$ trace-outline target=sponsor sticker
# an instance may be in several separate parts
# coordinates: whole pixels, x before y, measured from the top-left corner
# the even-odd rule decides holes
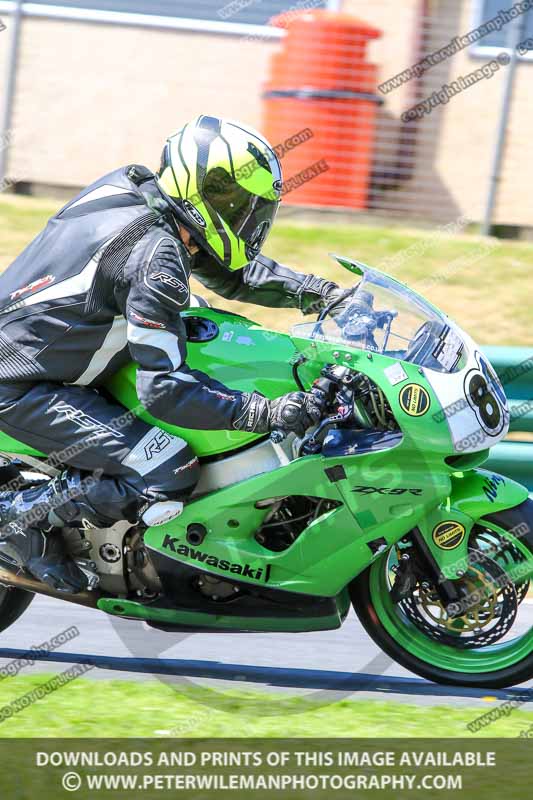
[[[390,366],[384,369],[384,373],[387,378],[392,386],[396,385],[407,379],[408,376],[403,367],[398,361]]]
[[[429,394],[425,388],[418,384],[411,383],[403,387],[399,395],[399,403],[401,408],[407,415],[416,417],[423,416],[430,409],[430,398]]]
[[[150,441],[146,444],[144,449],[146,460],[152,460],[154,455],[158,455],[170,445],[172,441],[171,437],[163,431],[158,431]]]
[[[166,325],[162,323],[152,320],[146,318],[140,315],[133,311],[131,313],[131,317],[135,320],[141,324],[146,327],[157,329],[166,329]]]
[[[11,293],[10,298],[12,300],[16,300],[25,294],[33,293],[49,285],[55,281],[55,276],[51,275],[47,275]]]
[[[497,497],[499,488],[500,485],[504,486],[506,482],[502,476],[495,474],[491,476],[484,479],[483,490],[489,502],[494,503]]]
[[[180,539],[169,534],[166,534],[161,545],[162,548],[196,561],[208,567],[213,567],[219,570],[254,580],[268,583],[270,576],[270,565],[267,564],[264,570],[262,566],[258,568],[247,563],[242,564],[219,558],[208,553],[182,543]]]
[[[165,286],[169,286],[175,288],[181,291],[186,291],[187,287],[181,280],[174,276],[166,272],[162,271],[158,271],[150,274],[150,278],[155,281],[162,282]]]
[[[178,305],[185,305],[189,300],[189,286],[177,277],[163,270],[159,270],[148,275],[150,282],[156,282],[162,284],[163,291],[161,292],[149,283],[149,287],[166,297]]]
[[[454,520],[450,520],[439,523],[433,530],[432,537],[434,542],[440,549],[451,550],[459,546],[465,538],[466,532],[465,526]]]
[[[353,488],[351,492],[365,494],[367,495],[375,493],[385,495],[401,495],[407,493],[418,496],[422,495],[422,488],[408,488],[394,487],[396,488],[382,487],[362,486],[358,485]]]
[[[48,414],[56,412],[59,422],[64,422],[65,419],[71,422],[76,426],[83,430],[90,431],[92,435],[102,437],[110,435],[120,438],[124,437],[123,433],[87,414],[80,409],[68,404],[62,400],[48,407],[45,413]]]
[[[433,356],[447,372],[453,372],[459,363],[464,347],[462,340],[449,326],[445,327],[439,338],[438,343],[433,352]]]
[[[179,474],[193,467],[199,465],[198,457],[194,457],[186,463],[173,470],[173,474]]]

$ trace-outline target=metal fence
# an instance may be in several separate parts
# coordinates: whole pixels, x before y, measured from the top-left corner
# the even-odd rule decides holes
[[[533,112],[529,99],[533,46],[533,0],[502,6],[500,0],[376,0],[371,4],[358,0],[60,0],[56,2],[0,2],[0,67],[4,73],[1,90],[0,189],[21,184],[45,184],[76,188],[123,163],[140,160],[155,168],[162,139],[196,112],[226,114],[267,130],[280,144],[304,129],[312,131],[310,140],[285,156],[285,177],[294,181],[285,201],[299,205],[327,206],[383,216],[446,222],[460,218],[478,222],[487,233],[492,224],[527,227],[533,218],[533,163],[529,144]],[[347,17],[337,17],[338,28],[327,33],[332,17],[324,18],[305,39],[294,34],[296,20],[326,11],[347,13],[365,22],[366,36],[356,35]]]

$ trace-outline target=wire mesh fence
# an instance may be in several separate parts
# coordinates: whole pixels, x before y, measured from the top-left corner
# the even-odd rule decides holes
[[[0,92],[3,108],[2,186],[27,183],[77,188],[123,163],[141,162],[156,169],[163,139],[200,112],[236,118],[263,130],[277,147],[307,132],[305,139],[281,152],[285,181],[284,202],[288,205],[337,208],[389,217],[439,222],[460,218],[506,226],[530,226],[533,215],[533,201],[527,187],[533,181],[533,161],[529,156],[531,106],[529,102],[533,46],[533,0],[501,6],[499,0],[379,0],[370,5],[358,0],[143,0],[80,0],[20,3],[0,1],[0,67],[6,76]],[[17,50],[12,32],[17,5],[22,16]]]

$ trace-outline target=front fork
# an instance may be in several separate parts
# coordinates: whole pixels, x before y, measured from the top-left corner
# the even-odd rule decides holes
[[[486,470],[476,469],[452,475],[451,494],[440,506],[428,513],[411,533],[411,538],[415,546],[418,560],[436,587],[440,597],[447,605],[456,601],[459,597],[457,581],[463,577],[469,566],[468,544],[472,528],[485,517],[520,505],[528,496],[527,489],[514,481]],[[533,574],[533,558],[530,569]]]

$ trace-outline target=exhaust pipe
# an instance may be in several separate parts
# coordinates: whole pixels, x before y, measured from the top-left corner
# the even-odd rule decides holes
[[[98,592],[89,592],[85,591],[80,593],[74,594],[59,592],[46,584],[35,579],[26,576],[22,574],[18,575],[0,567],[0,585],[22,589],[26,591],[59,599],[69,602],[93,608],[97,608],[97,602],[100,595]]]

